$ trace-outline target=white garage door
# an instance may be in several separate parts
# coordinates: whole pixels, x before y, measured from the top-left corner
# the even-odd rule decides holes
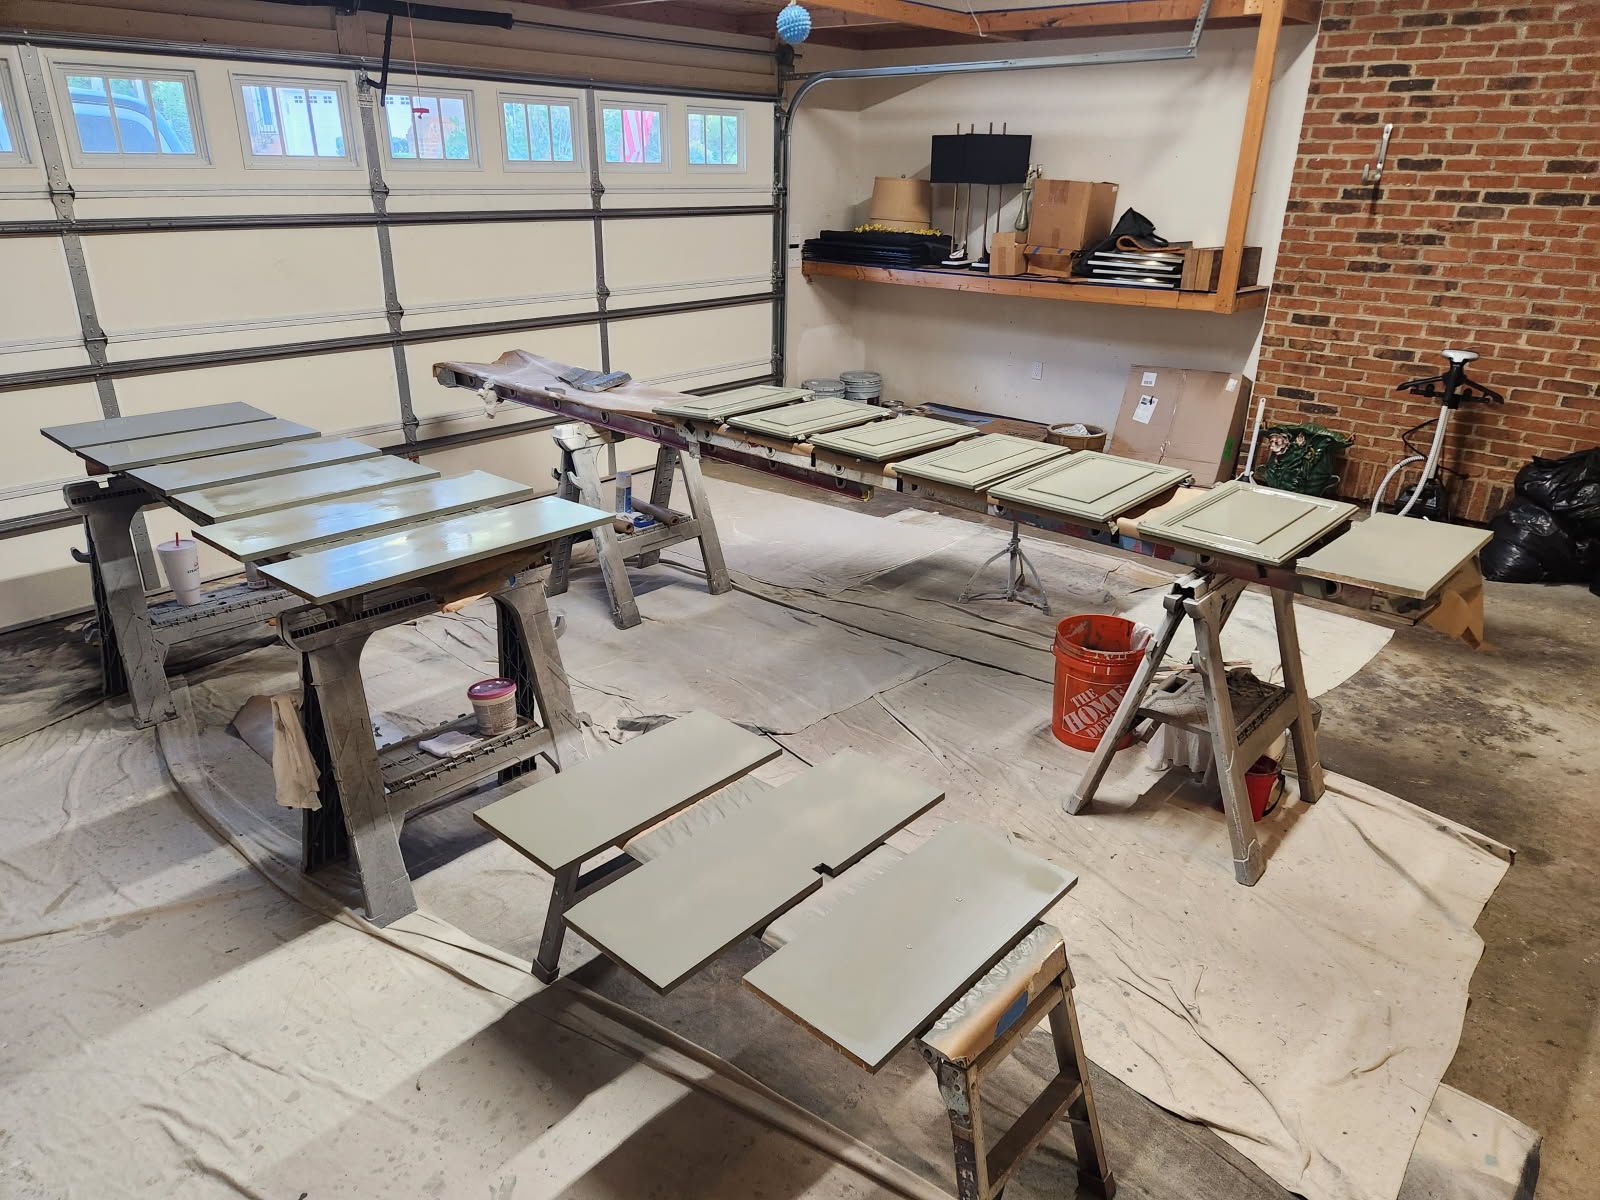
[[[236,399],[377,445],[496,470],[548,488],[554,461],[547,432],[514,431],[519,418],[485,422],[471,394],[439,388],[431,369],[441,359],[489,359],[517,347],[691,391],[769,377],[772,355],[773,110],[770,100],[549,86],[531,80],[395,76],[384,99],[353,70],[129,53],[0,45],[0,406],[0,531],[13,533],[0,556],[0,628],[88,604],[87,572],[66,559],[76,531],[46,527],[61,510],[59,488],[81,465],[37,436],[38,426]],[[175,518],[158,512],[149,519],[162,533]]]

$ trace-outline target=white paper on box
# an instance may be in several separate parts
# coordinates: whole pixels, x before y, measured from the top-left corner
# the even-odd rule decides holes
[[[1145,393],[1140,398],[1132,415],[1132,421],[1148,424],[1153,418],[1157,404],[1157,397]]]
[[[1148,371],[1143,374],[1141,382],[1141,386],[1146,387],[1150,387],[1156,384],[1158,376],[1157,372],[1153,371]]]

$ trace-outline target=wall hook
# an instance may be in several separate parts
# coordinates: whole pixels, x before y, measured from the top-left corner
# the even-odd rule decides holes
[[[1392,122],[1384,125],[1375,161],[1364,166],[1362,176],[1362,183],[1372,187],[1375,196],[1383,179],[1390,142],[1394,128]]]

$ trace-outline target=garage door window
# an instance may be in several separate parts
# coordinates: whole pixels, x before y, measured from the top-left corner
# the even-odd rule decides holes
[[[384,106],[388,139],[388,155],[391,161],[404,165],[415,163],[440,163],[464,166],[473,164],[476,159],[471,117],[471,97],[467,93],[432,92],[391,93],[386,96]]]
[[[511,167],[536,167],[571,170],[579,162],[574,133],[574,106],[566,101],[540,97],[501,95],[500,100],[506,160]]]
[[[194,99],[196,90],[192,73],[136,73],[96,66],[63,65],[57,68],[58,83],[71,112],[71,147],[75,161],[82,166],[129,165],[152,166],[200,164],[204,161],[200,122]]]
[[[602,124],[605,159],[606,164],[660,169],[664,167],[664,111],[656,107],[607,105],[602,107]]]
[[[0,167],[20,165],[25,162],[24,145],[11,84],[8,64],[0,60]]]
[[[247,160],[254,166],[318,167],[351,165],[356,160],[346,117],[347,107],[342,87],[330,81],[304,81],[248,79],[239,81],[239,94]]]
[[[690,109],[687,116],[688,138],[688,162],[691,167],[739,167],[743,165],[743,129],[738,112]]]

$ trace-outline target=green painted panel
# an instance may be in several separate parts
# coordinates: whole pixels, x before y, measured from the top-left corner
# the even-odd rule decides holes
[[[941,789],[915,776],[854,751],[846,751],[759,795],[649,863],[577,904],[568,913],[568,924],[660,990],[667,990],[741,937],[761,927],[821,885],[819,871],[840,872],[940,800]]]
[[[1189,470],[1094,452],[1081,452],[996,484],[990,490],[990,498],[1001,503],[1008,502],[1109,527],[1117,516],[1191,479]]]
[[[271,414],[244,403],[235,402],[69,424],[41,429],[42,434],[64,448],[74,451],[91,446],[273,419]]]
[[[291,473],[314,467],[374,458],[382,453],[377,449],[351,439],[331,439],[288,443],[259,449],[204,457],[133,469],[128,474],[160,495],[167,495],[211,486]]]
[[[418,579],[581,532],[611,521],[612,514],[550,496],[500,508],[395,530],[384,535],[318,551],[261,567],[262,575],[314,603],[323,603]]]
[[[976,432],[970,426],[916,415],[901,415],[886,421],[878,421],[813,436],[811,440],[816,447],[872,461],[883,461],[913,454],[975,436]]]
[[[319,431],[293,422],[273,418],[235,424],[227,426],[97,444],[77,451],[84,457],[100,464],[110,471],[119,472],[152,465],[269,446],[291,441],[321,438]]]
[[[277,557],[341,538],[352,538],[478,508],[499,506],[535,497],[535,488],[476,470],[460,476],[422,480],[360,493],[351,497],[306,504],[228,521],[195,530],[195,537],[242,561],[251,562]]]
[[[802,389],[780,387],[772,385],[754,385],[713,395],[660,405],[653,410],[659,414],[705,421],[723,422],[733,416],[772,408],[805,400],[811,397],[811,393]]]
[[[1290,560],[1302,549],[1348,523],[1357,509],[1352,504],[1273,489],[1233,480],[1215,488],[1185,506],[1140,521],[1137,526],[1142,537],[1271,565],[1280,565]]]
[[[1347,532],[1294,564],[1297,574],[1374,588],[1383,593],[1422,599],[1432,598],[1450,577],[1477,554],[1494,535],[1487,530],[1379,513],[1357,523]]]
[[[439,471],[395,457],[384,457],[309,469],[303,471],[183,492],[169,498],[172,505],[191,518],[208,523],[295,507],[303,504],[376,490],[405,482],[438,477]]]
[[[925,479],[963,489],[981,490],[1030,468],[1066,457],[1071,452],[1068,448],[1004,434],[987,434],[895,464],[897,474],[917,479]]]
[[[881,419],[890,415],[884,408],[836,398],[823,398],[803,402],[753,414],[735,416],[728,422],[733,427],[780,440],[803,441],[817,434]]]
[[[583,861],[630,838],[781,754],[777,744],[709,712],[696,710],[604,753],[562,769],[558,774],[478,810],[474,818],[549,873]]]
[[[979,825],[959,822],[944,826],[922,845],[839,902],[745,976],[745,984],[868,1070],[877,1070],[901,1047],[928,1027],[1073,885],[1073,873],[1010,845],[1003,835]]]

